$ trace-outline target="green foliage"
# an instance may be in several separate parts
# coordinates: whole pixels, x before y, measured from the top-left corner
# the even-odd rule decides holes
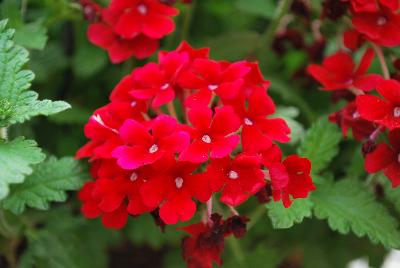
[[[30,86],[30,84],[34,77],[33,72],[26,70],[21,70],[23,65],[28,61],[28,51],[22,47],[15,45],[12,39],[15,30],[5,28],[8,21],[4,20],[0,22],[0,78],[0,100],[8,105],[9,109],[7,116],[0,118],[0,126],[6,126],[17,123],[21,123],[34,116],[41,115],[50,115],[64,110],[70,107],[67,103],[62,101],[38,100],[38,95],[36,92],[27,90]]]
[[[51,212],[46,225],[41,229],[37,231],[28,231],[28,248],[22,256],[18,266],[20,268],[31,268],[35,267],[48,268],[82,268],[95,267],[97,268],[108,267],[106,251],[108,246],[118,240],[117,234],[104,229],[99,222],[91,222],[76,216],[66,209],[59,209]]]
[[[279,229],[283,229],[292,227],[295,223],[301,223],[305,217],[312,217],[312,211],[313,203],[308,199],[296,199],[289,208],[285,208],[281,202],[269,202],[266,206],[268,210],[268,215],[271,220],[273,227]]]
[[[347,234],[351,231],[360,237],[367,235],[373,242],[378,242],[389,248],[400,248],[400,233],[398,229],[398,224],[395,218],[392,217],[384,206],[376,201],[374,197],[371,193],[367,192],[362,183],[354,180],[342,180],[338,182],[325,182],[324,184],[318,185],[318,189],[312,194],[312,198],[314,205],[315,216],[320,219],[327,219],[330,228],[343,234]]]
[[[7,198],[3,201],[3,207],[10,210],[15,214],[19,214],[23,212],[27,206],[41,210],[45,210],[49,209],[49,202],[53,201],[62,202],[66,200],[67,196],[66,191],[78,189],[82,183],[82,173],[77,161],[67,157],[58,160],[54,157],[50,157],[50,158],[36,166],[35,167],[33,173],[25,178],[25,182],[11,187],[11,191]]]
[[[268,0],[237,0],[236,3],[237,8],[242,11],[258,16],[268,19],[269,19],[273,18],[276,4],[274,1]]]
[[[309,159],[312,163],[312,172],[316,174],[326,168],[332,160],[337,154],[339,149],[338,146],[342,136],[337,126],[329,122],[325,119],[320,119],[308,130],[305,136],[303,141],[298,149],[298,154]]]
[[[0,140],[0,199],[4,198],[8,195],[9,191],[9,184],[21,183],[24,181],[25,175],[31,174],[33,170],[31,165],[39,163],[46,157],[37,146],[36,142],[32,140],[26,140],[21,137],[16,139],[9,142],[4,141]]]
[[[40,50],[44,49],[45,46],[47,42],[48,37],[47,34],[47,29],[43,26],[43,22],[41,21],[37,21],[35,22],[29,23],[24,25],[17,29],[15,36],[15,41],[16,43],[29,49],[36,49]]]
[[[290,144],[295,144],[301,140],[304,134],[304,128],[302,124],[296,120],[300,113],[299,109],[295,107],[285,107],[279,106],[281,107],[277,107],[277,109],[274,115],[274,117],[278,117],[284,119],[287,123],[291,130],[290,136],[291,138]]]

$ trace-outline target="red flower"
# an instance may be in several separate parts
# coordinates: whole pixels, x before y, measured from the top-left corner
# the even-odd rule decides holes
[[[261,165],[259,159],[255,156],[240,155],[232,160],[228,157],[223,159],[216,159],[211,161],[207,168],[206,176],[213,179],[210,180],[213,193],[222,190],[220,201],[224,203],[233,206],[239,205],[247,200],[252,195],[256,194],[266,184],[264,172],[261,169]]]
[[[159,39],[170,33],[174,30],[175,25],[171,17],[176,16],[179,12],[178,10],[168,5],[162,3],[158,0],[112,0],[109,7],[109,12],[118,18],[117,19],[114,28],[115,32],[123,38],[130,39],[134,38],[141,34],[143,34],[154,39]]]
[[[118,208],[111,212],[107,212],[103,213],[98,205],[99,201],[94,199],[92,195],[93,195],[93,191],[95,186],[95,182],[87,182],[82,188],[79,193],[79,198],[83,204],[81,210],[84,216],[88,218],[94,218],[102,216],[102,222],[104,226],[108,228],[119,229],[123,227],[126,223],[128,218],[128,214],[126,211],[126,206],[122,203]]]
[[[167,224],[175,224],[179,221],[186,221],[192,218],[196,210],[196,204],[192,199],[193,197],[202,202],[206,202],[211,197],[211,190],[209,186],[208,178],[200,175],[193,175],[194,170],[198,168],[198,164],[196,164],[185,162],[177,162],[173,160],[166,159],[166,168],[162,169],[143,185],[140,191],[143,200],[146,205],[152,207],[160,206],[159,214],[162,220]]]
[[[94,44],[106,50],[107,50],[110,60],[114,63],[119,63],[124,61],[133,56],[139,59],[143,59],[148,57],[152,54],[157,50],[159,45],[159,41],[155,39],[150,38],[144,35],[139,35],[134,38],[130,39],[121,38],[113,31],[112,27],[102,22],[97,22],[99,23],[94,23],[89,26],[87,33],[89,40]]]
[[[365,160],[365,168],[368,173],[375,173],[382,170],[392,183],[392,187],[396,187],[400,185],[400,129],[396,129],[389,132],[389,136],[390,146],[384,143],[377,145],[376,149],[366,155]]]
[[[263,88],[255,88],[252,92],[248,99],[247,104],[244,99],[239,99],[231,102],[240,118],[242,123],[242,135],[241,133],[243,152],[256,153],[268,149],[274,140],[282,142],[288,142],[290,139],[288,135],[290,134],[290,130],[285,121],[279,118],[266,118],[275,112],[275,106],[271,98],[268,96]]]
[[[150,126],[151,134],[146,126],[132,119],[126,120],[119,130],[119,134],[125,145],[119,146],[112,152],[112,156],[117,159],[118,164],[124,169],[135,169],[144,165],[151,164],[165,156],[180,152],[186,148],[189,142],[189,136],[187,132],[177,130],[178,126],[176,119],[166,115],[162,115],[154,119]]]
[[[380,10],[372,13],[368,12],[359,13],[355,13],[352,19],[352,22],[355,29],[366,36],[366,38],[379,45],[391,47],[396,46],[400,44],[400,31],[398,30],[400,27],[400,14],[394,13],[389,9],[385,8],[381,8]]]
[[[219,215],[213,213],[211,225],[207,225],[202,223],[195,224],[181,228],[186,232],[192,236],[184,238],[182,243],[183,253],[183,257],[189,268],[213,268],[213,261],[219,265],[222,265],[221,255],[224,249],[224,244],[225,228],[224,223]]]
[[[282,200],[285,207],[288,208],[292,203],[290,196],[294,199],[299,198],[305,198],[308,196],[309,192],[316,189],[314,185],[310,176],[311,166],[310,161],[306,158],[302,158],[296,155],[291,155],[286,158],[282,163],[277,163],[270,165],[269,172],[271,180],[273,196],[275,201]]]
[[[231,107],[226,106],[217,108],[214,117],[212,115],[212,111],[209,107],[195,108],[191,109],[188,113],[188,119],[193,126],[190,130],[193,141],[180,155],[179,160],[199,163],[207,161],[210,155],[211,158],[222,158],[227,156],[235,149],[238,144],[240,139],[239,135],[233,134],[239,129],[240,125],[239,119],[232,109]]]
[[[378,85],[377,90],[384,100],[375,96],[371,95],[363,95],[357,96],[356,102],[357,104],[357,108],[362,118],[385,126],[391,130],[400,127],[400,83],[395,80],[387,80],[383,81]]]
[[[192,64],[190,70],[183,72],[179,79],[180,86],[185,89],[195,89],[197,92],[188,97],[185,102],[185,106],[189,107],[200,106],[204,106],[208,105],[214,92],[220,99],[231,99],[237,96],[244,82],[243,78],[250,70],[250,69],[245,62],[237,62],[232,64],[219,62],[207,59],[196,59]]]
[[[350,0],[353,8],[355,12],[375,12],[379,11],[380,7],[380,5],[388,8],[392,10],[392,11],[396,11],[400,8],[400,4],[398,0]]]
[[[182,41],[175,51],[176,52],[182,53],[186,53],[188,56],[191,62],[195,60],[200,58],[207,59],[209,58],[209,53],[210,49],[209,48],[205,48],[195,49],[191,46],[185,41]],[[168,56],[171,52],[164,51],[160,51],[159,56],[159,61],[161,62],[165,56]]]
[[[350,102],[343,108],[339,111],[334,113],[329,116],[329,120],[334,123],[337,123],[342,130],[343,136],[347,137],[348,130],[351,129],[353,136],[356,140],[361,141],[368,137],[377,128],[371,122],[361,118],[360,114],[357,110],[356,103],[354,102]]]
[[[183,68],[187,66],[189,59],[186,53],[171,52],[163,56],[159,65],[154,63],[149,63],[143,67],[135,70],[133,74],[136,84],[135,89],[129,92],[136,98],[147,100],[152,98],[152,107],[158,107],[172,101],[175,97],[175,80]]]
[[[368,49],[361,60],[360,65],[356,68],[354,61],[348,54],[340,51],[324,59],[322,66],[314,64],[312,64],[306,69],[310,74],[323,85],[323,90],[333,90],[346,89],[354,87],[366,91],[372,90],[381,79],[380,75],[372,74],[366,74],[367,71],[373,59],[374,54],[372,49]]]
[[[363,44],[365,40],[361,34],[357,31],[353,29],[351,29],[346,31],[345,31],[343,35],[343,42],[345,47],[353,51],[354,51],[360,48]]]

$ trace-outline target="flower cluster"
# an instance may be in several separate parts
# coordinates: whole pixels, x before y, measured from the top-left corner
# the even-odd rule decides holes
[[[78,158],[86,157],[90,159],[93,181],[87,182],[80,192],[79,197],[83,204],[82,211],[87,218],[101,217],[105,227],[118,229],[125,225],[129,215],[135,216],[148,212],[157,211],[162,222],[166,224],[174,224],[190,220],[195,215],[200,203],[207,203],[204,207],[208,213],[205,221],[195,227],[187,229],[196,238],[186,239],[187,248],[197,247],[191,239],[198,239],[215,227],[211,220],[213,196],[218,194],[220,202],[232,209],[258,193],[270,188],[274,201],[281,201],[288,208],[295,198],[306,198],[309,192],[315,189],[310,174],[311,165],[309,160],[295,155],[284,158],[276,142],[289,142],[290,129],[283,119],[273,117],[275,106],[267,91],[269,84],[262,76],[257,63],[242,61],[238,62],[216,61],[209,58],[207,49],[194,49],[184,42],[173,52],[159,52],[159,63],[149,63],[136,69],[117,85],[110,96],[110,103],[94,112],[85,128],[85,135],[91,140],[76,153]],[[188,248],[185,256],[189,263],[195,258]],[[224,229],[223,235],[231,233]],[[219,261],[210,255],[210,259]],[[228,218],[227,223],[233,223]]]
[[[308,73],[322,84],[322,90],[333,91],[348,102],[341,110],[330,115],[330,120],[340,126],[345,137],[351,128],[354,139],[364,142],[362,150],[365,157],[365,168],[368,173],[375,173],[382,170],[392,183],[393,188],[400,185],[400,146],[398,142],[400,125],[400,83],[394,79],[390,79],[390,73],[381,46],[392,47],[400,44],[400,36],[398,30],[400,26],[400,1],[374,1],[352,0],[348,2],[354,28],[343,33],[343,49],[334,54],[327,57],[323,60],[322,65],[312,64],[308,66]],[[376,54],[382,67],[383,76],[368,72],[370,66]],[[371,46],[365,50],[358,66],[351,56],[366,46]],[[379,136],[388,131],[390,146],[383,142],[377,145]],[[375,89],[379,95],[375,95]]]
[[[95,3],[90,0],[80,0],[85,18],[91,21],[87,33],[89,41],[107,51],[110,59],[114,63],[119,63],[124,61],[133,56],[139,59],[147,58],[157,50],[159,46],[159,40],[174,31],[175,25],[172,17],[177,15],[180,12],[175,8],[158,0],[134,0],[130,1],[118,0],[112,0],[108,7],[104,8]]]

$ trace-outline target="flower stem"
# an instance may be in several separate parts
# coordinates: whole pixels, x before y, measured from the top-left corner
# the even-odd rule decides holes
[[[207,221],[210,222],[212,213],[213,211],[213,204],[212,195],[209,200],[208,200],[206,204],[207,208]]]
[[[177,119],[177,114],[173,103],[172,101],[167,103],[167,108],[170,115],[176,119]]]
[[[369,135],[369,140],[374,141],[375,141],[379,134],[384,128],[384,126],[379,126],[379,127],[375,129],[373,133],[371,133],[370,137]]]
[[[388,66],[386,63],[384,55],[382,50],[380,46],[378,46],[373,43],[371,43],[373,48],[375,51],[379,60],[381,67],[383,75],[385,79],[390,79],[390,75],[389,71]]]
[[[234,237],[230,237],[226,239],[237,261],[240,265],[242,267],[244,267],[245,263],[245,257],[243,253],[243,251],[238,240]]]
[[[285,15],[289,10],[293,0],[281,0],[278,5],[274,12],[275,16],[264,33],[261,36],[259,41],[256,46],[256,50],[258,50],[269,49],[271,46],[280,22]]]
[[[189,32],[192,20],[194,9],[195,9],[196,1],[194,0],[192,3],[188,4],[187,5],[185,16],[184,15],[183,21],[181,35],[181,41],[186,40],[188,37]]]
[[[228,207],[230,211],[233,215],[238,216],[239,214],[239,212],[232,206],[228,205]]]
[[[249,217],[250,220],[248,224],[247,225],[247,231],[249,231],[262,217],[262,216],[266,215],[266,207],[263,205],[261,205],[252,211],[252,212]]]
[[[7,127],[1,127],[0,130],[0,139],[2,139],[7,140],[8,138],[8,131]]]

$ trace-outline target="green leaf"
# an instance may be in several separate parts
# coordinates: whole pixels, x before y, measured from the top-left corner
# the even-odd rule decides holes
[[[37,267],[44,268],[85,268],[89,267],[104,268],[108,267],[107,247],[113,245],[118,239],[118,233],[107,230],[97,221],[92,222],[77,216],[63,208],[46,213],[46,224],[41,228],[33,233],[28,231],[27,235],[28,241],[27,247],[18,264],[18,268],[33,268]]]
[[[276,4],[274,1],[268,0],[237,0],[236,2],[236,6],[239,10],[268,19],[270,19],[274,17],[274,13]]]
[[[367,192],[363,184],[355,180],[350,180],[346,179],[335,183],[329,182],[319,185],[318,189],[312,193],[312,198],[314,205],[315,216],[319,219],[327,219],[330,228],[337,231],[342,234],[348,234],[351,230],[359,237],[367,235],[371,241],[380,243],[389,248],[400,248],[400,233],[397,228],[398,224],[395,218],[392,217],[384,206],[376,201],[374,195],[369,192]]]
[[[379,176],[379,180],[382,182],[384,189],[384,195],[386,199],[393,203],[394,206],[398,213],[400,213],[400,187],[393,188],[391,183],[389,179],[385,176],[383,174]]]
[[[11,40],[14,34],[14,30],[5,28],[8,21],[4,20],[0,22],[0,101],[8,104],[10,108],[5,118],[0,118],[0,127],[22,122],[34,116],[41,115],[50,115],[64,110],[70,107],[67,103],[62,101],[38,100],[38,94],[33,91],[27,91],[35,75],[29,70],[21,70],[23,65],[28,61],[28,51],[24,48],[16,44]]]
[[[304,135],[304,128],[302,124],[295,120],[298,116],[300,112],[299,111],[296,107],[285,107],[279,106],[281,107],[277,107],[277,109],[274,115],[274,117],[281,118],[285,120],[291,130],[291,134],[290,135],[291,139],[289,143],[291,144],[295,144],[301,140]]]
[[[64,202],[67,197],[66,191],[78,189],[82,183],[82,173],[77,161],[71,158],[66,157],[58,160],[54,157],[50,157],[49,159],[36,166],[32,174],[26,177],[24,183],[12,186],[10,193],[7,198],[3,201],[3,207],[11,211],[16,214],[19,214],[23,212],[27,206],[38,209],[47,210],[51,201]]]
[[[40,163],[44,160],[45,156],[37,146],[36,142],[32,140],[26,140],[22,136],[10,142],[0,141],[0,200],[4,198],[8,195],[9,191],[9,184],[22,183],[24,180],[25,176],[31,174],[33,170],[32,169],[31,165]]]
[[[45,46],[48,38],[47,33],[47,29],[43,26],[43,22],[39,20],[39,21],[34,22],[26,24],[25,24],[17,29],[15,36],[15,42],[19,45],[23,46],[30,49],[35,49],[40,50],[44,49]]]
[[[338,151],[338,145],[340,141],[342,136],[337,126],[329,122],[325,119],[321,119],[314,124],[307,132],[298,150],[299,155],[309,158],[312,163],[312,172],[315,174],[321,171],[327,167],[333,158],[337,155]]]
[[[268,211],[268,215],[272,222],[273,227],[279,229],[284,229],[292,227],[296,223],[301,223],[305,217],[312,217],[312,209],[313,203],[308,199],[296,199],[289,208],[285,208],[281,202],[271,202],[266,205]]]
[[[250,251],[245,253],[245,259],[243,262],[246,266],[241,265],[232,255],[234,254],[226,255],[226,260],[227,262],[223,264],[223,268],[230,268],[247,267],[251,268],[255,267],[270,268],[275,268],[280,266],[278,265],[282,262],[283,256],[283,252],[278,250],[262,244],[258,244],[257,246]]]

